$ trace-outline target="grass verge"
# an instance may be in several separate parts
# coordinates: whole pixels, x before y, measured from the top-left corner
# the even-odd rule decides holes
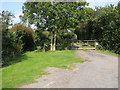
[[[80,58],[75,56],[75,51],[72,51],[66,50],[64,51],[59,51],[51,52],[49,51],[45,53],[41,52],[28,52],[24,53],[24,55],[20,57],[17,57],[16,60],[22,59],[20,61],[20,62],[13,64],[9,66],[3,68],[2,71],[2,81],[3,79],[2,86],[4,88],[16,88],[22,85],[34,82],[34,79],[39,77],[44,74],[45,74],[44,70],[48,67],[54,67],[67,68],[66,65],[67,65],[78,62],[82,62],[86,61]]]
[[[84,49],[83,51],[88,52],[92,52],[89,50]]]
[[[120,56],[120,54],[117,54],[107,50],[101,50],[97,49],[97,51],[99,51],[110,54],[116,56]]]

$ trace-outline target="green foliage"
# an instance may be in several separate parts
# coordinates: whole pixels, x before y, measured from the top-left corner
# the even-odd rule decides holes
[[[14,32],[12,32],[8,29],[9,25],[10,27],[12,23],[10,22],[12,22],[12,18],[14,17],[10,12],[6,11],[2,11],[0,14],[1,18],[0,19],[0,25],[2,28],[1,27],[2,37],[2,66],[10,65],[9,64],[9,63],[12,59],[13,58],[22,52],[22,49],[23,45],[21,39],[23,37],[17,37],[17,34]]]
[[[83,13],[84,13],[83,17],[82,21],[80,21],[80,23],[77,27],[75,31],[76,35],[77,33],[78,39],[84,40],[85,39],[94,39],[98,40],[100,45],[99,44],[99,48],[107,50],[109,50],[116,53],[120,53],[120,47],[119,49],[120,45],[120,37],[119,32],[120,34],[120,15],[119,11],[118,7],[119,9],[119,3],[118,6],[114,7],[116,6],[111,5],[104,7],[96,8],[96,10],[92,10],[88,8],[84,9]],[[83,18],[85,17],[86,17],[88,18]]]
[[[3,30],[2,33],[2,64],[3,66],[8,65],[9,65],[9,61],[13,59],[11,58],[13,58],[17,55],[21,53],[22,51],[23,43],[22,45],[21,37],[17,37],[16,33],[12,32],[11,32],[8,30]]]
[[[9,62],[18,55],[22,53],[24,51],[29,50],[33,50],[34,46],[34,39],[33,35],[34,33],[32,29],[25,26],[21,24],[17,24],[15,25],[10,29],[3,28],[2,31],[2,65],[5,66],[10,64]]]
[[[23,43],[23,51],[27,51],[34,50],[34,45],[35,47],[34,43],[34,39],[33,34],[34,36],[34,31],[30,28],[25,26],[22,24],[18,24],[20,23],[16,24],[10,29],[11,31],[16,33],[17,34],[17,38],[21,37],[21,39]]]
[[[120,24],[120,3],[116,6],[111,5],[104,7],[95,8],[95,10],[87,7],[84,7],[89,3],[83,2],[33,2],[25,2],[23,8],[23,16],[21,16],[22,21],[26,22],[27,20],[29,25],[32,24],[36,24],[34,25],[38,27],[37,28],[34,33],[32,29],[21,24],[17,24],[13,26],[10,30],[10,31],[6,29],[13,23],[11,23],[13,16],[11,13],[3,11],[0,14],[2,18],[0,19],[3,32],[3,60],[5,59],[7,60],[3,62],[6,63],[9,61],[9,58],[13,57],[22,52],[22,50],[25,51],[34,50],[35,46],[40,46],[43,51],[46,51],[50,49],[55,51],[55,47],[60,50],[69,49],[71,48],[72,44],[76,38],[81,40],[88,39],[94,39],[98,40],[100,45],[99,44],[98,48],[101,49],[109,50],[116,53],[120,53]]]
[[[45,2],[47,3],[41,2],[27,2],[25,4],[24,2],[23,10],[23,14],[25,15],[21,16],[21,18],[23,21],[28,20],[29,25],[30,24],[34,24],[33,23],[37,26],[37,30],[41,30],[40,32],[38,31],[35,33],[39,33],[45,30],[49,32],[51,34],[47,35],[49,36],[49,38],[45,38],[41,41],[40,42],[44,48],[44,43],[48,46],[52,47],[52,49],[55,49],[56,44],[61,44],[58,41],[58,37],[62,34],[68,31],[66,30],[69,29],[73,32],[74,32],[76,26],[79,22],[78,18],[79,12],[88,4],[85,2],[51,2],[53,3],[49,2]],[[38,37],[40,41],[41,39],[42,36],[43,38],[43,36],[42,32],[40,37],[40,34]],[[47,41],[51,43],[51,45],[50,46],[48,42],[48,44],[44,41]]]
[[[36,47],[38,51],[39,50],[42,48],[39,46]]]
[[[74,33],[70,32],[66,33],[63,33],[63,38],[66,39],[76,39],[76,35]]]
[[[73,33],[73,32],[77,35],[77,39],[83,40],[88,39],[95,39],[100,41],[100,45],[101,45],[103,49],[107,49],[113,51],[117,53],[120,53],[119,46],[120,46],[119,41],[120,35],[118,34],[120,30],[119,23],[120,25],[120,3],[118,3],[118,6],[114,7],[116,6],[111,5],[104,7],[96,7],[94,11],[92,8],[84,7],[89,4],[86,2],[45,2],[47,3],[41,2],[26,2],[25,4],[24,2],[23,10],[24,16],[23,14],[22,19],[23,21],[28,20],[29,24],[33,24],[33,23],[37,26],[38,30],[44,31],[48,31],[49,33],[48,35],[47,32],[39,34],[41,36],[38,36],[39,40],[39,42],[44,48],[46,43],[47,47],[55,47],[55,45],[57,45],[57,47],[63,46],[60,48],[64,49],[65,47],[69,47],[71,43],[70,41],[71,35],[68,34],[71,34],[66,31],[69,30]],[[51,42],[51,46],[50,44]]]
[[[72,45],[71,44],[76,38],[77,40],[77,37],[75,33],[71,32],[67,32],[65,33],[64,33],[59,36],[57,36],[57,42],[58,42],[56,46],[57,50],[62,50],[71,49]]]
[[[10,13],[12,12],[7,11],[4,11],[4,10],[0,12],[0,26],[3,30],[8,29],[8,27],[12,25],[12,18],[14,18],[14,15]]]
[[[97,25],[93,27],[95,28],[99,28],[98,29],[94,31],[96,32],[100,35],[99,36],[97,39],[101,41],[100,44],[102,45],[103,49],[109,50],[116,53],[120,53],[120,47],[119,49],[120,45],[120,39],[119,41],[120,35],[119,36],[120,30],[120,25],[119,27],[120,22],[120,19],[119,10],[117,10],[118,6],[116,7],[114,7],[111,5],[109,6],[105,8],[103,8],[99,9],[105,12],[103,13],[102,14],[102,15],[98,17],[95,21]]]
[[[45,51],[48,50],[49,50],[50,40],[50,35],[49,31],[45,31],[38,29],[36,30],[35,31],[36,39],[35,44],[36,42],[36,46],[40,46],[42,50],[43,49],[45,45]]]

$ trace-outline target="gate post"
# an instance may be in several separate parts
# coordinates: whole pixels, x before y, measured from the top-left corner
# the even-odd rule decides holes
[[[98,47],[98,43],[95,39],[95,49],[99,48]]]

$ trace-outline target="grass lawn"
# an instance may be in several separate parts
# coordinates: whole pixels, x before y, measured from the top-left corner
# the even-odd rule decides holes
[[[43,52],[34,52],[36,51],[31,52],[27,52],[25,53],[21,56],[16,58],[19,62],[13,64],[9,66],[3,68],[2,71],[2,81],[3,79],[2,86],[4,88],[16,88],[22,85],[34,82],[34,79],[39,77],[44,74],[47,74],[43,71],[48,67],[53,67],[68,68],[64,66],[67,66],[65,65],[71,64],[77,62],[82,62],[86,61],[80,58],[75,56],[75,51],[65,50],[63,51],[59,51],[51,52],[49,51],[45,53]]]
[[[2,90],[2,70],[0,68],[0,90]]]

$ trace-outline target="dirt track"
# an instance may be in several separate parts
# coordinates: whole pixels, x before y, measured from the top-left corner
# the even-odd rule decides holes
[[[63,69],[52,67],[50,67],[45,71],[51,73],[48,75],[44,75],[41,77],[35,80],[36,81],[38,82],[22,86],[19,88],[118,88],[118,57],[116,56],[111,55],[107,54],[97,51],[93,51],[89,52],[82,51],[78,50],[80,51],[76,51],[77,55],[85,59],[90,60],[90,61],[82,63],[77,63],[73,64],[75,65],[72,69],[72,70]]]

